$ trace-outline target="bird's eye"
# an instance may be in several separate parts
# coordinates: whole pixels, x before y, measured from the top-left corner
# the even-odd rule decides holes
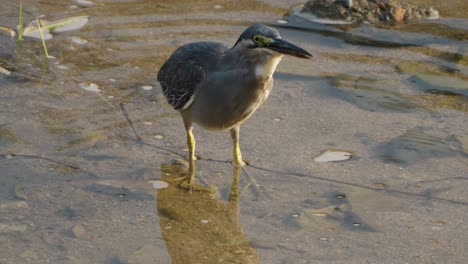
[[[255,43],[259,43],[261,40],[262,39],[258,36],[254,36],[253,40],[254,40]]]

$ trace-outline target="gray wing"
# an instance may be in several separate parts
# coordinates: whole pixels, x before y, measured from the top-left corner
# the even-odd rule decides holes
[[[212,71],[228,48],[224,45],[219,43],[205,42],[199,42],[183,46],[176,50],[164,64],[158,73],[157,79],[161,85],[163,93],[167,100],[175,109],[179,109],[189,102],[191,98],[194,94],[198,85],[205,77],[208,72]]]

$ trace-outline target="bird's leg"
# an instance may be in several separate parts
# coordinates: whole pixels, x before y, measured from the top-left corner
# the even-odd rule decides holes
[[[185,115],[182,112],[182,117],[184,122],[184,126],[186,131],[187,138],[187,142],[189,153],[188,162],[189,160],[189,167],[187,175],[173,180],[176,181],[182,181],[178,184],[184,187],[188,187],[188,188],[191,194],[194,188],[195,168],[195,159],[196,161],[195,152],[195,139],[193,133],[193,128],[192,121],[189,116]],[[184,186],[185,184],[183,183],[187,183],[188,186]]]
[[[232,140],[233,140],[233,164],[237,167],[241,167],[245,175],[249,182],[247,186],[248,189],[248,187],[252,187],[255,193],[261,198],[263,197],[263,196],[259,188],[260,186],[253,177],[249,174],[248,174],[244,165],[248,164],[247,162],[243,160],[240,148],[239,139],[239,134],[240,130],[238,125],[237,127],[232,128],[230,131]]]
[[[233,163],[238,166],[242,166],[246,165],[246,164],[242,158],[239,141],[239,126],[233,127],[235,128],[230,129],[230,132],[233,143]]]

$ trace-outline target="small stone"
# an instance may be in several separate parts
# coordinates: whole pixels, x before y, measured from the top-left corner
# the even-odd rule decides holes
[[[290,215],[292,216],[290,217],[296,218],[300,216],[300,214],[295,213]]]
[[[73,227],[71,231],[72,231],[73,236],[76,238],[82,237],[86,232],[85,228],[81,225],[77,225]]]
[[[353,226],[358,227],[362,225],[359,223],[353,223]]]
[[[199,221],[203,224],[208,224],[209,221],[207,220],[203,220],[205,219]]]
[[[78,6],[83,7],[89,7],[95,4],[91,1],[87,0],[75,0],[75,2],[76,2]]]
[[[397,22],[402,22],[404,20],[406,12],[407,12],[406,9],[400,7],[396,7],[394,10],[393,17],[394,15],[394,20]]]
[[[326,241],[329,239],[326,237],[321,237],[320,240],[322,241]]]
[[[27,203],[24,201],[10,201],[12,202],[8,202],[0,204],[0,209],[25,209],[29,207]]]
[[[94,83],[86,82],[84,83],[82,83],[78,84],[79,88],[80,88],[87,91],[94,92],[98,92],[102,91],[100,90],[98,85]]]
[[[0,66],[0,73],[7,75],[10,75],[11,73],[12,72]]]
[[[145,121],[144,124],[147,125],[152,125],[152,122]]]
[[[149,85],[144,85],[140,87],[142,88],[140,89],[142,89],[146,91],[152,90],[153,88],[153,86]]]
[[[16,199],[25,200],[27,200],[27,196],[25,192],[25,187],[20,183],[16,183],[14,187],[14,195]]]
[[[60,64],[57,64],[56,67],[58,69],[64,70],[68,69],[68,66]]]
[[[153,181],[149,181],[147,182],[153,185],[151,186],[155,189],[163,189],[168,187],[170,185],[166,182],[161,180],[155,180]]]
[[[313,159],[315,160],[314,161],[322,163],[325,162],[329,162],[342,161],[350,159],[352,157],[352,153],[347,151],[335,150],[326,150]]]
[[[164,138],[164,135],[160,134],[156,134],[155,136],[154,134],[154,138],[159,140]]]
[[[283,19],[280,19],[276,20],[277,23],[282,24],[287,24],[288,22],[288,21]]]
[[[214,5],[213,8],[216,9],[221,9],[224,7],[220,5]]]
[[[80,37],[74,36],[75,37],[71,37],[71,41],[75,43],[80,45],[84,45],[88,43],[88,41],[87,40]]]
[[[273,120],[277,122],[281,121],[281,119],[279,118],[274,118]]]
[[[344,194],[337,194],[335,197],[338,199],[345,199],[346,197],[346,195]]]

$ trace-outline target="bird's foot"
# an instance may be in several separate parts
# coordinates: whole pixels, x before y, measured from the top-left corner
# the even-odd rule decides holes
[[[246,160],[242,160],[238,162],[235,161],[235,160],[231,160],[228,162],[236,166],[240,166],[242,167],[246,166],[251,165],[250,161]]]

